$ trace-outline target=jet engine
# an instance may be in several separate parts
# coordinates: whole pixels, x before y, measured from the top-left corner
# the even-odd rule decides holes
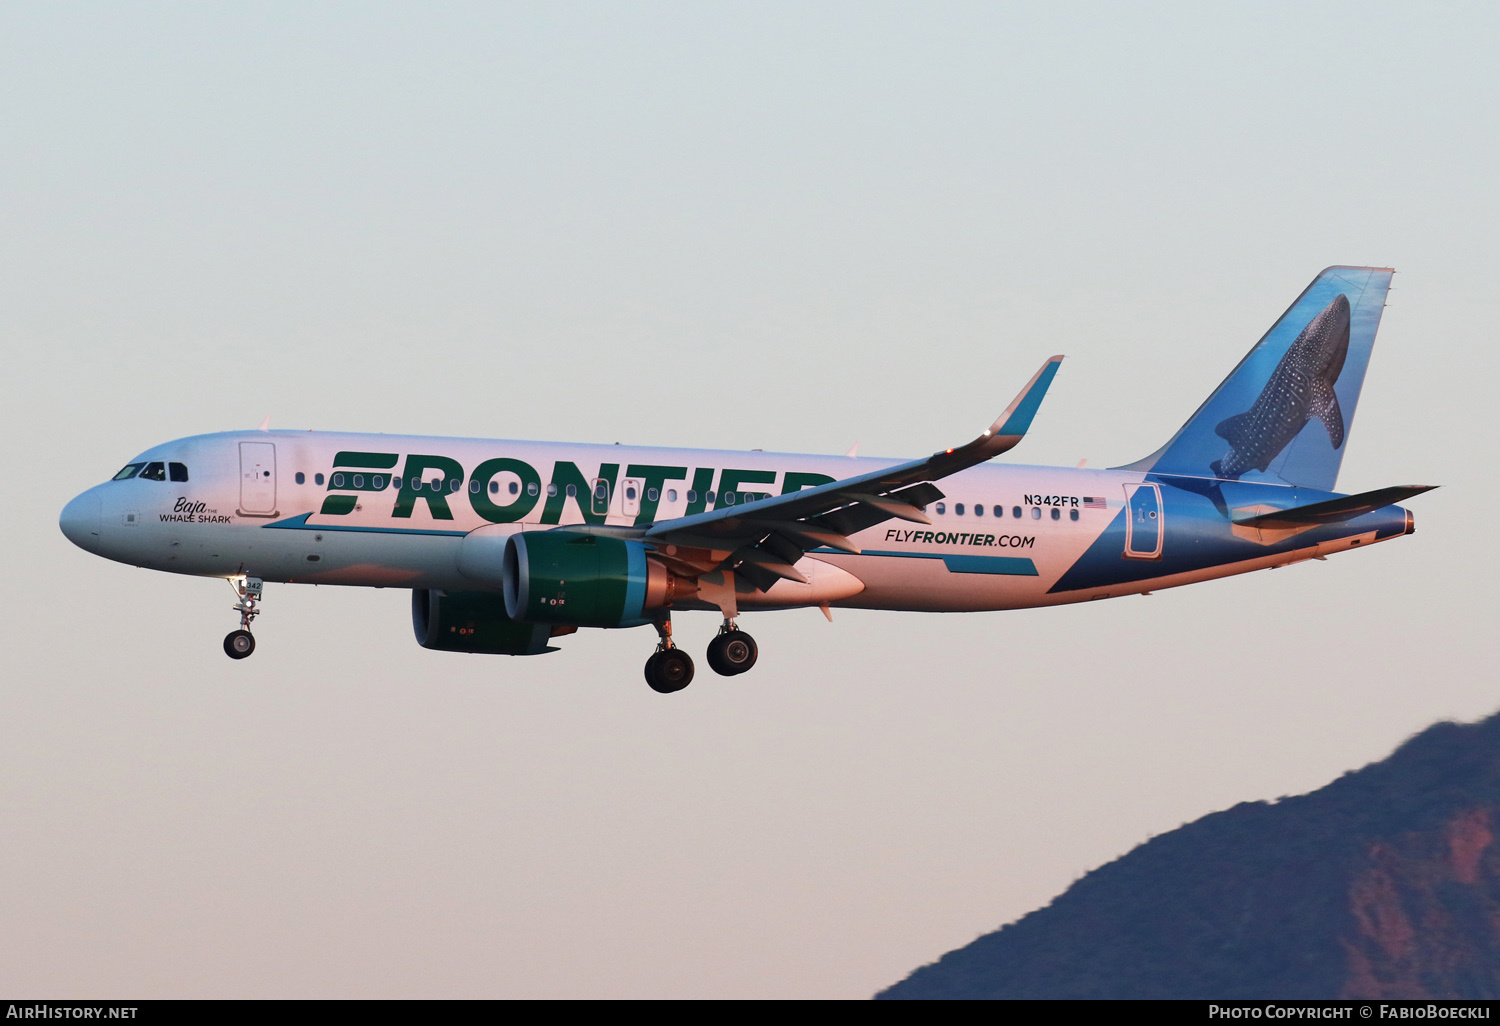
[[[649,556],[642,542],[586,532],[558,530],[511,534],[506,541],[502,565],[502,579],[506,613],[512,620],[545,624],[562,623],[596,627],[628,627],[652,622],[651,611],[665,609],[697,593],[697,583],[673,574]]]
[[[478,592],[450,593],[434,589],[415,589],[412,594],[413,627],[419,645],[429,649],[489,654],[532,655],[556,650],[548,647],[549,637],[572,631],[556,628],[546,623],[517,623],[507,615],[504,600],[499,594]]]

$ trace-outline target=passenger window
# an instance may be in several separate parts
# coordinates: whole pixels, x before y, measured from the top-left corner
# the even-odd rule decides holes
[[[155,481],[166,481],[166,471],[163,462],[151,462],[146,465],[145,469],[141,471],[140,478]]]
[[[1003,518],[1004,514],[1003,506],[995,505],[992,510],[993,514],[996,518]]]
[[[537,496],[539,493],[539,484],[536,482],[530,482],[527,486],[527,494],[531,496]]]
[[[357,474],[353,476],[353,487],[357,489],[363,489],[365,481],[364,480],[364,476]]]
[[[518,481],[510,481],[508,488],[508,493],[511,495],[518,495],[520,491],[520,485]],[[532,485],[530,489],[531,494],[535,494],[536,490],[535,485]]]
[[[1031,515],[1033,519],[1041,519],[1041,509],[1038,507],[1032,507],[1031,511]]]
[[[323,473],[316,473],[314,477],[314,483],[319,486],[323,485],[325,479]]]
[[[626,497],[627,501],[634,501],[637,497],[637,489],[633,485],[626,488]]]
[[[974,509],[974,515],[981,518],[984,514],[984,508],[982,504],[975,504]]]
[[[689,503],[695,503],[697,500],[697,492],[691,489],[686,492],[686,498]]]
[[[1080,516],[1078,509],[1070,509],[1070,519],[1073,521],[1078,521]]]
[[[566,485],[566,496],[570,498],[576,498],[576,486],[572,484]]]
[[[138,463],[126,465],[111,479],[115,481],[126,480],[135,477],[141,470],[144,464]]]
[[[491,479],[488,490],[490,494],[498,494],[499,490],[499,483]],[[511,484],[514,488],[514,483]]]
[[[1051,519],[1055,520],[1059,520],[1061,515],[1060,509],[1056,507],[1053,507],[1050,512],[1051,514]]]
[[[963,516],[965,511],[965,507],[963,503],[959,503],[955,505],[955,514],[959,516]]]
[[[736,500],[736,493],[732,491],[727,491],[722,494],[722,500],[725,505],[733,505]]]
[[[674,488],[667,491],[667,501],[673,503],[677,502],[677,493]]]
[[[189,479],[188,471],[184,463],[172,462],[168,464],[169,470],[170,480],[174,482],[187,482]]]
[[[647,490],[647,497],[648,501],[656,502],[659,498],[659,491],[655,487]]]
[[[481,489],[480,482],[477,480],[471,480],[470,485],[470,492],[473,494],[478,494]]]
[[[331,483],[331,487],[338,488],[343,488],[346,476],[337,473],[332,476]]]
[[[302,472],[297,472],[295,475],[295,480],[296,484],[301,485],[305,483],[305,474]]]
[[[946,511],[946,507],[945,503],[940,502],[936,504],[936,513],[939,515],[945,515]]]

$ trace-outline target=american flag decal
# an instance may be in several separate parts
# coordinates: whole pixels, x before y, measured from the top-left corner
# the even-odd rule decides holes
[[[1107,508],[1106,497],[1083,496],[1083,503],[1086,508],[1102,509]]]

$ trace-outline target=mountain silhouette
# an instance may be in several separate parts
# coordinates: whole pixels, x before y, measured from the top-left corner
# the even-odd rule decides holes
[[[1387,759],[1351,772],[1309,795],[1240,804],[1151,839],[1126,855],[1085,875],[1047,906],[943,956],[875,996],[885,999],[958,998],[1500,998],[1500,846],[1492,842],[1500,820],[1500,719],[1500,713],[1476,724],[1438,723],[1404,743]]]

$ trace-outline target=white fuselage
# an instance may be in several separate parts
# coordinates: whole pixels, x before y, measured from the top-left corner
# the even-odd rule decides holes
[[[227,577],[246,575],[267,581],[460,591],[497,590],[494,580],[467,571],[466,551],[515,532],[589,523],[606,528],[638,527],[878,469],[897,461],[790,454],[298,431],[254,431],[190,437],[155,447],[131,461],[132,465],[180,464],[187,480],[133,478],[108,482],[78,496],[63,515],[64,530],[83,547],[118,561],[174,573]],[[786,580],[739,602],[745,608],[833,605],[906,610],[960,611],[1020,608],[1133,593],[1285,563],[1346,545],[1259,552],[1185,572],[1131,573],[1128,579],[1054,592],[1054,586],[1099,540],[1147,475],[1126,471],[983,464],[941,481],[946,499],[927,508],[930,526],[894,519],[852,536],[860,555],[817,548],[797,563],[808,583]],[[1150,553],[1139,532],[1154,531],[1158,554],[1172,507],[1161,504],[1137,529],[1136,549]]]

